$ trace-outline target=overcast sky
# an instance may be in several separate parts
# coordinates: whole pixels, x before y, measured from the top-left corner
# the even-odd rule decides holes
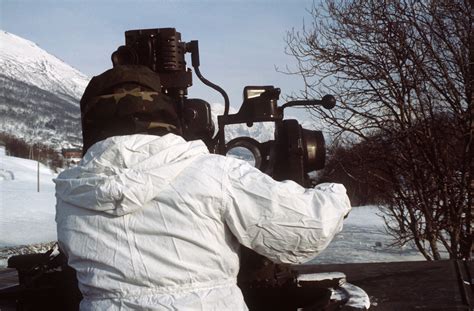
[[[110,55],[120,45],[124,44],[124,31],[132,29],[174,27],[181,33],[183,41],[199,40],[201,64],[200,69],[205,77],[224,88],[229,94],[232,106],[240,107],[242,90],[245,85],[274,85],[281,88],[283,94],[289,94],[303,88],[302,78],[279,73],[275,68],[283,69],[288,65],[294,67],[294,59],[284,54],[286,33],[293,28],[301,30],[304,20],[310,21],[310,16],[307,11],[312,5],[313,0],[175,0],[138,1],[124,0],[107,1],[99,0],[64,0],[60,1],[32,0],[0,0],[0,28],[35,42],[41,47],[89,76],[96,75],[111,67]],[[194,86],[190,90],[190,97],[198,97],[211,102],[224,102],[219,94],[201,84],[197,78],[193,77]]]

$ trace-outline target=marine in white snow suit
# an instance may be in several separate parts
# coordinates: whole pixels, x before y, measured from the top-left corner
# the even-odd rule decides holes
[[[55,179],[57,202],[57,227],[60,246],[67,256],[69,265],[76,270],[80,289],[84,297],[80,310],[248,310],[236,281],[239,268],[239,245],[243,244],[275,262],[296,264],[309,261],[325,248],[336,233],[342,229],[342,220],[351,207],[343,186],[336,184],[322,184],[313,189],[306,189],[291,181],[278,182],[244,161],[209,153],[203,141],[186,141],[180,136],[172,133],[157,135],[127,133],[99,140],[91,145],[79,165],[63,172]]]

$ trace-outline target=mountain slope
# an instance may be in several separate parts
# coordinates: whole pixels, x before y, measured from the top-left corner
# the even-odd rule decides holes
[[[3,75],[50,92],[74,104],[70,99],[80,99],[89,79],[88,77],[59,59],[45,51],[34,43],[10,33],[4,31],[0,31],[0,42],[1,46],[0,53],[0,67]]]
[[[79,101],[89,79],[83,74],[40,48],[34,43],[4,31],[0,31],[0,66],[1,70],[0,75],[0,132],[10,134],[21,138],[30,143],[40,142],[58,149],[81,145]]]
[[[78,99],[71,98],[69,102],[64,100],[64,97],[41,89],[37,87],[10,78],[0,73],[0,132],[7,133],[31,143],[40,142],[58,149],[62,147],[80,146],[81,142],[80,123],[80,116],[78,104]]]

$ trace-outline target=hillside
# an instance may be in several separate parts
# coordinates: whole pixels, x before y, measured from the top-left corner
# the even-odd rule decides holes
[[[89,80],[86,76],[54,56],[48,53],[32,42],[4,31],[0,31],[0,66],[2,70],[0,74],[0,132],[11,134],[28,142],[41,142],[59,149],[63,147],[80,146],[81,142],[80,128],[78,126],[80,120],[79,101]]]
[[[0,73],[0,131],[10,134],[22,139],[27,142],[33,143],[38,141],[57,148],[73,146],[80,146],[82,137],[78,125],[80,123],[80,115],[78,106],[71,105],[61,97],[53,93],[41,89],[37,87],[8,77]]]
[[[7,32],[0,30],[0,41],[2,48],[0,51],[0,66],[2,69],[2,74],[8,77],[27,84],[32,85],[61,97],[67,102],[77,107],[76,100],[80,98],[89,80],[87,76],[41,48],[33,42]]]

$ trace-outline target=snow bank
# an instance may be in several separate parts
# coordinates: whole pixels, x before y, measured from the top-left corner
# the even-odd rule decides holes
[[[13,246],[45,242],[56,240],[55,207],[54,183],[51,180],[56,176],[49,168],[41,164],[39,165],[40,177],[40,192],[37,192],[37,180],[38,164],[36,161],[7,156],[6,157],[5,152],[0,152],[0,171],[5,178],[0,178],[0,247]]]
[[[414,245],[407,245],[403,248],[391,246],[392,240],[390,236],[386,233],[381,209],[376,206],[365,206],[361,207],[354,207],[344,222],[343,230],[336,236],[326,249],[308,264],[331,264],[348,263],[381,262],[410,261],[425,260],[423,256],[418,252]]]

